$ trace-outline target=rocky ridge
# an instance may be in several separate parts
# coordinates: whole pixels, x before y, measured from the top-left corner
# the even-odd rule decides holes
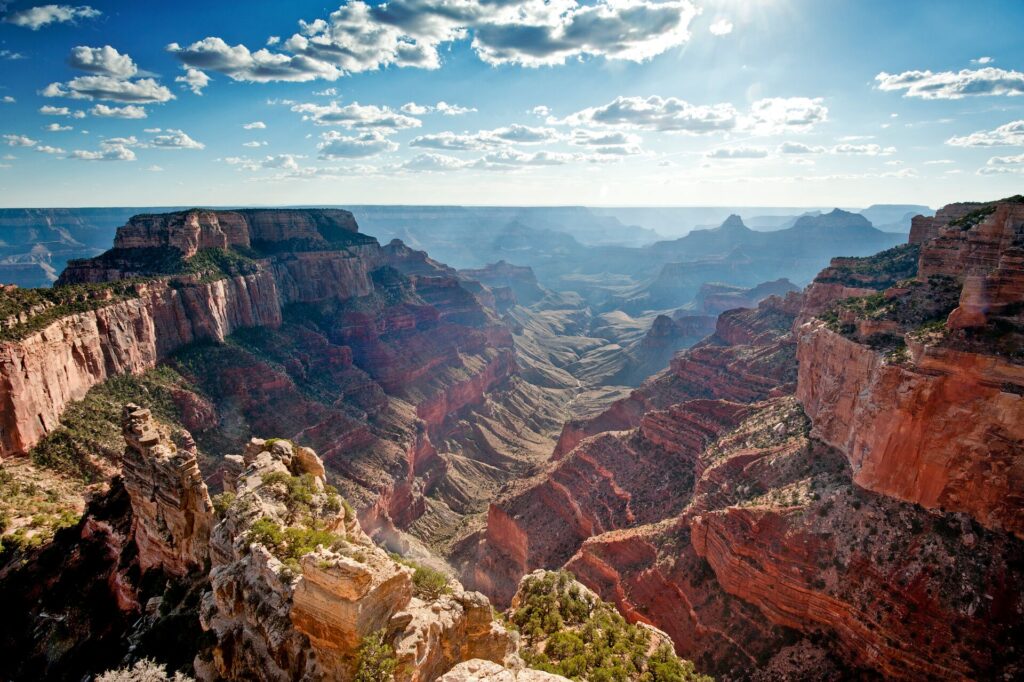
[[[464,547],[463,578],[502,603],[523,572],[564,565],[632,620],[664,627],[680,653],[695,660],[701,670],[736,679],[815,679],[860,674],[899,679],[971,678],[1020,675],[1017,645],[1022,571],[1020,455],[1018,366],[1020,293],[1016,284],[1021,226],[1019,206],[1013,199],[988,205],[981,212],[939,211],[952,219],[931,240],[860,259],[836,259],[803,294],[770,299],[756,310],[726,312],[719,320],[715,336],[674,358],[671,368],[593,419],[567,423],[549,471],[503,495],[491,508],[487,530]],[[661,483],[683,491],[677,504],[654,510],[645,497]]]

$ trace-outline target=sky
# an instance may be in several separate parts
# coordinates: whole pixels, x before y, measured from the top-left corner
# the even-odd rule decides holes
[[[1016,27],[1024,26],[1024,2],[919,0],[421,0],[314,2],[269,0],[148,2],[88,0],[89,4],[0,3],[0,206],[99,206],[393,204],[660,206],[865,206],[876,203],[941,204],[1003,197],[1024,190],[1024,44]]]

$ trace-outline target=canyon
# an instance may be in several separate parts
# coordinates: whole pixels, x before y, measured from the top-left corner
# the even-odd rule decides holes
[[[645,283],[595,287],[585,266],[574,273],[579,290],[552,287],[562,276],[512,260],[457,270],[396,239],[384,245],[361,232],[352,213],[336,209],[190,210],[130,217],[105,253],[69,262],[52,290],[4,288],[0,324],[0,460],[73,481],[86,500],[56,534],[32,536],[0,565],[0,594],[24,613],[5,627],[5,678],[80,677],[148,656],[202,679],[352,679],[377,641],[397,680],[559,679],[572,668],[545,661],[546,637],[525,635],[519,617],[545,570],[580,581],[534,598],[567,606],[582,593],[592,615],[651,633],[644,655],[724,679],[974,679],[1019,676],[1024,588],[1024,203],[1016,198],[950,206],[913,220],[909,237],[876,231],[863,216],[842,211],[800,217],[776,232],[752,231],[738,218],[659,246],[659,259],[644,258]],[[60,605],[78,582],[88,586],[82,606]],[[587,246],[586,259],[621,246]]]

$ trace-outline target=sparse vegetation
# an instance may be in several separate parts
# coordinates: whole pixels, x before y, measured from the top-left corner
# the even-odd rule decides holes
[[[108,671],[96,677],[96,682],[194,682],[194,679],[179,672],[168,675],[165,664],[159,664],[150,659],[142,659],[131,666]]]
[[[831,268],[827,274],[815,280],[821,283],[832,283],[855,287],[864,287],[882,290],[894,285],[901,280],[915,277],[917,273],[920,248],[917,244],[904,244],[880,252],[874,255],[860,258],[844,258],[838,266]]]
[[[291,526],[283,527],[268,517],[262,517],[251,525],[247,538],[250,543],[256,543],[264,546],[291,571],[298,572],[300,559],[305,555],[315,550],[318,546],[332,547],[343,541],[342,537],[316,526]]]
[[[693,664],[677,657],[668,643],[654,641],[650,632],[639,626],[628,623],[613,607],[584,591],[568,572],[547,573],[530,578],[524,586],[523,600],[509,615],[510,624],[522,633],[524,645],[520,653],[530,667],[565,676],[571,679],[606,682],[618,681],[665,682],[703,681],[711,679],[696,672]]]
[[[449,578],[445,573],[392,553],[391,556],[395,561],[414,569],[413,581],[414,595],[426,601],[433,601],[446,594],[450,594]]]
[[[92,311],[114,303],[135,297],[137,280],[128,279],[110,283],[69,285],[49,288],[0,288],[0,341],[18,340],[44,328],[62,317]]]
[[[364,638],[358,650],[354,682],[385,682],[393,679],[394,673],[397,667],[397,660],[393,648],[386,640],[384,630],[378,630]]]

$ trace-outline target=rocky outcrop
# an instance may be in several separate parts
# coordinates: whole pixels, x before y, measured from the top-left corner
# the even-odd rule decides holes
[[[196,669],[200,679],[240,679],[282,680],[350,679],[354,674],[359,646],[372,632],[385,631],[387,644],[394,646],[399,664],[396,679],[406,682],[431,681],[465,659],[484,658],[501,663],[514,650],[512,639],[491,617],[490,604],[480,595],[456,590],[427,600],[414,595],[411,569],[398,563],[373,544],[324,481],[322,463],[312,451],[281,441],[270,443],[254,439],[239,463],[237,478],[226,485],[235,495],[211,538],[211,592],[203,599],[202,626],[217,636],[212,651],[197,658]]]
[[[839,326],[812,320],[800,328],[798,397],[814,423],[815,434],[844,452],[852,465],[854,481],[867,489],[934,509],[966,512],[990,529],[1003,529],[1024,537],[1024,429],[1024,368],[1011,348],[1021,339],[1019,310],[1024,300],[1024,272],[1021,247],[1024,242],[1024,204],[1008,201],[984,205],[940,229],[936,237],[921,246],[919,271],[915,284],[889,287],[879,302],[867,307],[854,301],[842,304],[836,314]]]
[[[459,271],[459,276],[465,279],[480,282],[493,290],[498,289],[511,291],[516,302],[526,306],[532,305],[542,299],[547,293],[539,284],[531,267],[513,265],[502,260],[478,269],[464,269]]]
[[[124,227],[118,230],[114,243],[115,249],[128,249],[168,247],[176,249],[186,258],[193,256],[201,249],[240,246],[247,247],[264,242],[285,242],[296,240],[326,245],[359,231],[351,212],[334,209],[298,210],[277,209],[224,211],[192,210],[173,213],[139,215],[130,219]]]
[[[125,406],[123,414],[123,430],[126,446],[122,460],[123,483],[132,503],[133,535],[139,554],[138,560],[141,571],[157,568],[172,575],[181,576],[202,569],[209,556],[209,541],[213,520],[213,507],[202,475],[198,467],[195,445],[189,434],[180,434],[180,447],[160,432],[149,410],[130,404]]]
[[[934,216],[919,215],[912,218],[909,240],[909,244],[923,244],[937,237],[941,228],[948,226],[950,222],[960,219],[981,207],[982,203],[972,202],[965,202],[946,205],[938,210]]]

